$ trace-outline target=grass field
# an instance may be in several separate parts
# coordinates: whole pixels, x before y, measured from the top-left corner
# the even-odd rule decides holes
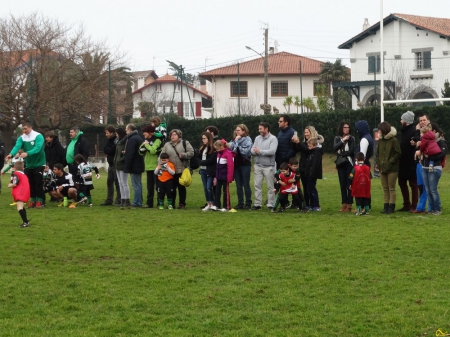
[[[324,157],[325,179],[317,183],[323,212],[302,214],[289,210],[282,214],[273,214],[266,211],[240,211],[236,213],[200,212],[204,201],[199,175],[195,174],[193,186],[188,187],[187,210],[125,209],[97,206],[105,197],[106,175],[95,181],[94,207],[80,206],[75,209],[60,208],[50,202],[45,209],[28,211],[31,228],[19,229],[21,222],[15,207],[9,206],[11,197],[7,188],[8,176],[2,177],[1,209],[0,336],[432,336],[439,329],[450,332],[450,289],[447,275],[450,259],[448,202],[450,179],[445,170],[440,183],[443,211],[441,216],[396,213],[392,215],[381,214],[382,196],[380,180],[372,180],[373,208],[371,215],[363,217],[339,213],[340,201],[337,174],[332,167],[333,156]],[[237,202],[233,188],[232,203]],[[397,188],[399,205],[401,196]]]

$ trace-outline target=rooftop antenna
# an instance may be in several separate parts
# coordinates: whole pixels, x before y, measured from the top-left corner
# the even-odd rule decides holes
[[[364,31],[370,27],[368,20],[368,18],[365,18],[364,21],[363,28],[362,30]]]
[[[278,50],[279,44],[277,40],[275,40],[274,43],[274,53],[278,53]]]
[[[205,66],[204,70],[206,73],[207,62],[208,60],[212,60],[214,59],[206,58],[205,59]]]

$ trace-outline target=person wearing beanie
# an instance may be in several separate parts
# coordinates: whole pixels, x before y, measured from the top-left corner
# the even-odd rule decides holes
[[[398,182],[401,192],[403,200],[403,207],[397,211],[411,212],[415,210],[417,206],[419,191],[417,181],[415,157],[415,146],[411,145],[411,140],[414,136],[416,128],[414,124],[415,115],[412,111],[408,111],[401,115],[400,125],[401,123],[401,134],[400,143],[401,155],[399,165]],[[408,183],[411,190],[411,194],[408,188]]]

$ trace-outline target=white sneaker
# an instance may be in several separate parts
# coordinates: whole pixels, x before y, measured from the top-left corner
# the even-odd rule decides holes
[[[211,206],[207,205],[205,206],[207,207],[202,208],[202,211],[207,211],[211,210]]]
[[[218,210],[222,212],[227,212],[227,209],[223,208]]]
[[[214,211],[218,211],[218,208],[215,206],[210,206],[210,210]]]

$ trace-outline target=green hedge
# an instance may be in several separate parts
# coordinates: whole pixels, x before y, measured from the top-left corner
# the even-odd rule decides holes
[[[262,121],[271,123],[271,131],[275,136],[278,132],[278,115],[240,116],[206,119],[188,120],[172,114],[163,116],[168,124],[168,132],[172,129],[179,129],[183,131],[183,138],[190,141],[194,147],[200,147],[200,136],[206,126],[213,125],[219,129],[219,136],[229,141],[232,137],[235,126],[242,123],[246,125],[250,131],[250,136],[254,139],[258,134],[258,124]],[[340,122],[344,120],[348,122],[354,127],[355,122],[359,120],[367,120],[371,129],[376,128],[380,121],[380,111],[379,107],[373,107],[354,111],[352,110],[329,112],[308,113],[300,114],[290,114],[292,121],[292,127],[301,135],[305,126],[310,125],[314,126],[317,130],[325,139],[323,146],[325,152],[332,152],[333,139],[337,132],[337,128]],[[429,115],[430,119],[440,125],[446,134],[450,134],[450,106],[443,105],[434,107],[430,106],[416,107],[386,107],[384,120],[387,121],[400,131],[400,118],[403,113],[410,110],[416,114],[416,122],[420,113],[425,113]],[[84,134],[91,144],[91,155],[95,154],[96,143],[101,154],[106,140],[104,133],[105,125],[84,125],[80,127]],[[136,124],[139,130],[145,125],[149,124],[148,120],[141,119]],[[355,135],[354,129],[352,134]]]

